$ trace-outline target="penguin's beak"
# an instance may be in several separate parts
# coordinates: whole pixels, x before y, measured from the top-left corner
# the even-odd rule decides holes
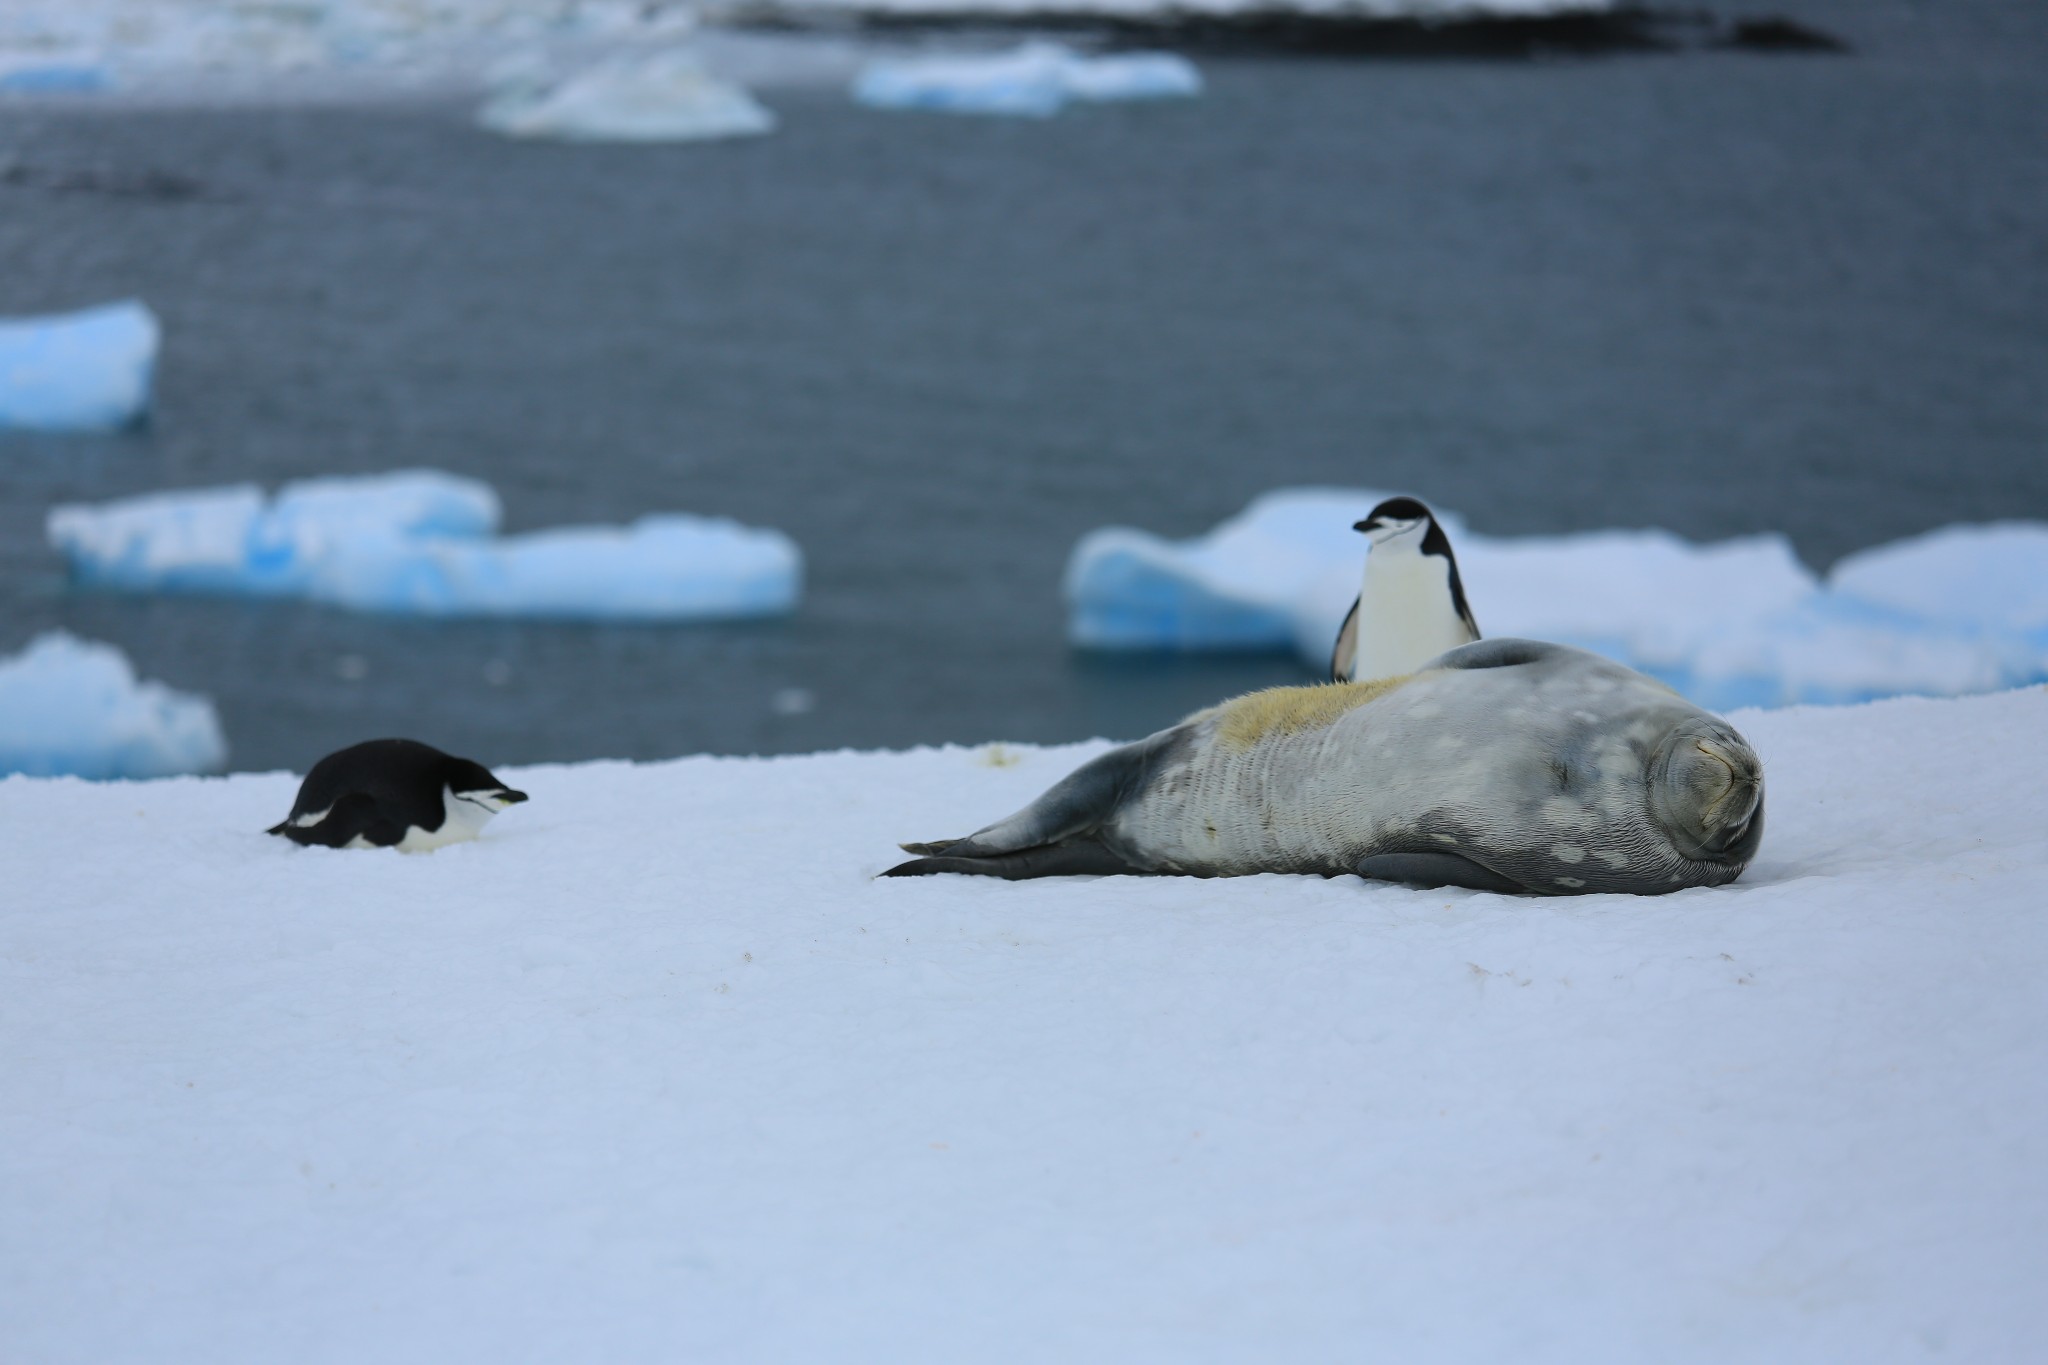
[[[1376,517],[1372,517],[1355,524],[1353,529],[1367,534],[1376,544],[1411,532],[1424,525],[1423,520]]]
[[[509,789],[501,789],[493,794],[496,799],[508,805],[522,803],[530,799],[526,793]]]

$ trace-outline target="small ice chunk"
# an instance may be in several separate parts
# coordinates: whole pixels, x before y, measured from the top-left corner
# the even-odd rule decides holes
[[[157,493],[100,504],[58,506],[47,517],[47,536],[84,581],[125,589],[283,596],[304,594],[327,559],[349,546],[368,540],[403,540],[425,536],[486,536],[495,530],[500,516],[497,494],[485,483],[433,470],[412,470],[372,476],[325,478],[286,484],[269,503],[256,485]]]
[[[163,588],[222,591],[259,590],[246,585],[250,541],[265,509],[261,488],[247,484],[217,488],[148,494],[99,504],[65,504],[52,509],[46,519],[47,537],[86,581],[132,590]]]
[[[489,485],[434,470],[289,483],[269,502],[255,485],[154,494],[97,505],[60,505],[47,517],[47,535],[82,581],[129,590],[302,597],[360,610],[436,616],[509,616],[631,620],[683,620],[779,614],[793,609],[800,589],[802,554],[785,535],[724,520],[679,514],[649,516],[627,527],[569,527],[498,539],[499,501]]]
[[[13,66],[0,71],[0,92],[15,94],[75,94],[100,92],[108,88],[111,82],[104,67],[86,62],[37,62]]]
[[[764,134],[776,127],[776,117],[744,88],[709,75],[692,52],[669,50],[609,59],[561,81],[524,80],[513,83],[488,101],[477,115],[480,126],[510,137],[589,141],[644,142],[695,141]]]
[[[431,469],[414,469],[374,475],[334,476],[289,482],[279,489],[270,512],[275,522],[284,527],[316,527],[328,533],[344,535],[380,530],[402,535],[487,536],[496,533],[503,511],[494,489],[478,480]]]
[[[126,300],[72,313],[0,320],[0,426],[51,431],[109,431],[131,425],[146,415],[161,331],[155,315],[140,301]]]
[[[715,619],[780,614],[794,609],[799,591],[802,558],[794,543],[778,531],[750,528],[729,520],[676,514],[643,518],[627,527],[571,527],[491,540],[380,538],[346,544],[325,559],[307,589],[313,599],[360,610],[423,615],[629,620]]]
[[[1066,88],[1071,98],[1099,101],[1191,97],[1202,92],[1202,78],[1193,63],[1176,54],[1161,52],[1136,52],[1090,57],[1073,57],[1065,65]]]
[[[160,683],[139,681],[123,652],[109,645],[83,641],[60,631],[38,636],[22,653],[0,660],[0,774],[69,775],[95,779],[148,778],[219,770],[226,761],[226,747],[216,712],[208,699],[174,691]]]
[[[1005,52],[878,61],[864,67],[853,86],[856,101],[875,107],[1018,116],[1047,117],[1058,112],[1070,99],[1107,100],[1191,96],[1201,91],[1201,75],[1186,59],[1167,53],[1134,53],[1095,57],[1083,56],[1060,44],[1034,41]]]

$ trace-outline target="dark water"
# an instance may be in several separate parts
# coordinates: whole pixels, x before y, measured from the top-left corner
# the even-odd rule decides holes
[[[1074,654],[1064,643],[1059,571],[1081,533],[1117,521],[1189,535],[1278,484],[1405,486],[1500,534],[1657,524],[1700,538],[1783,530],[1811,563],[1948,522],[2048,514],[2048,6],[1897,3],[1797,6],[1857,45],[1848,58],[1715,54],[1534,63],[1209,60],[1199,101],[1082,110],[1045,123],[869,113],[833,92],[770,92],[785,128],[749,143],[673,148],[519,146],[470,129],[465,108],[132,112],[0,109],[0,313],[57,309],[135,293],[166,319],[159,411],[149,431],[115,438],[0,437],[0,652],[53,625],[121,645],[145,674],[216,698],[239,768],[303,767],[327,748],[379,733],[409,733],[494,762],[1139,734],[1231,690],[1300,676],[1291,659],[1127,660]],[[293,605],[115,598],[68,589],[39,529],[48,504],[170,487],[424,465],[480,476],[501,490],[514,529],[685,508],[786,529],[809,556],[804,604],[784,623],[667,628],[403,622]],[[778,692],[814,694],[808,714],[777,714]]]

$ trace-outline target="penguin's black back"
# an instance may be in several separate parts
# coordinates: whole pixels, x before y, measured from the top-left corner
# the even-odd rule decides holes
[[[322,757],[306,775],[288,818],[268,831],[301,843],[340,847],[359,836],[375,846],[398,844],[409,827],[438,831],[446,816],[443,790],[483,790],[502,786],[482,765],[453,756],[413,739],[391,738],[362,742]],[[331,812],[313,827],[294,826],[293,820],[322,811]]]

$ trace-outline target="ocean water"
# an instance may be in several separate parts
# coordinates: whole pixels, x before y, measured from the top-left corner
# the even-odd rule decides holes
[[[1532,62],[1205,59],[1202,98],[1017,122],[867,111],[830,89],[767,90],[782,130],[744,143],[664,148],[519,145],[473,129],[466,104],[143,110],[43,103],[0,106],[0,314],[52,310],[138,294],[165,320],[157,416],[145,430],[102,438],[0,435],[0,653],[56,626],[122,646],[145,674],[216,698],[238,769],[298,768],[344,742],[404,733],[495,763],[1138,735],[1234,690],[1303,677],[1292,659],[1112,658],[1068,649],[1058,579],[1074,540],[1104,523],[1191,535],[1275,485],[1405,486],[1502,535],[1655,524],[1698,538],[1782,530],[1811,564],[1949,522],[2048,515],[2048,27],[2032,5],[1804,4],[1857,48],[1849,57],[1711,53]],[[516,529],[688,509],[785,529],[808,554],[806,598],[788,621],[683,628],[412,622],[289,604],[115,597],[70,588],[40,529],[49,504],[171,487],[427,465],[489,479]]]

